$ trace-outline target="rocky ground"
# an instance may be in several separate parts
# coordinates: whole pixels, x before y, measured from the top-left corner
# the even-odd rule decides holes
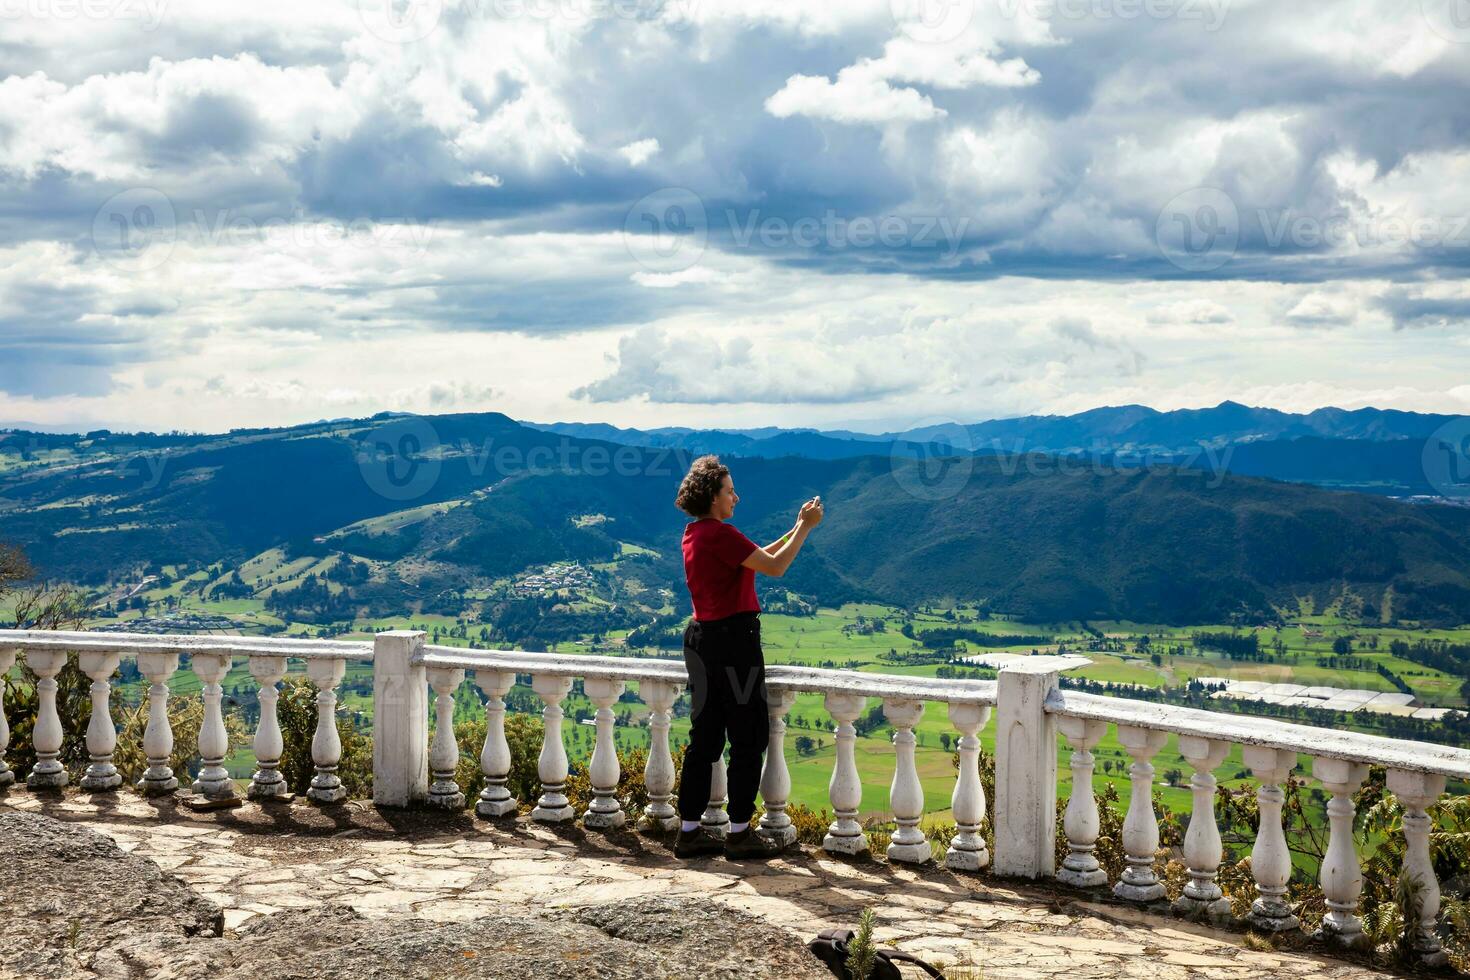
[[[1146,977],[1150,980],[1273,977],[1346,980],[1380,975],[1366,967],[1309,953],[1247,948],[1240,937],[1049,889],[1002,885],[989,877],[839,860],[809,850],[766,864],[732,864],[719,858],[677,862],[662,844],[627,832],[602,834],[509,821],[489,823],[464,814],[381,812],[360,802],[324,811],[298,804],[201,813],[133,796],[40,796],[15,789],[0,795],[0,891],[0,975],[35,977],[313,977],[732,978],[831,978],[803,947],[820,929],[853,926],[861,908],[876,910],[879,941],[950,967],[951,977]]]

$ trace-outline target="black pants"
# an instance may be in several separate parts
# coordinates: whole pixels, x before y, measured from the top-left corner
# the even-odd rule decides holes
[[[722,756],[727,738],[730,745],[730,760],[727,773],[729,819],[735,823],[749,822],[754,812],[769,729],[764,669],[758,614],[742,613],[724,619],[706,622],[692,621],[684,634],[684,655],[692,696],[691,739],[683,760],[678,806],[680,817],[686,821],[699,821],[710,800],[713,764]]]

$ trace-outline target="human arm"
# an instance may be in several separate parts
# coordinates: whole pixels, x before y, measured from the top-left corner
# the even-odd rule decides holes
[[[743,562],[743,566],[770,577],[782,577],[801,549],[811,529],[821,522],[823,510],[819,499],[814,498],[803,505],[795,527],[786,536],[766,548],[755,548]]]

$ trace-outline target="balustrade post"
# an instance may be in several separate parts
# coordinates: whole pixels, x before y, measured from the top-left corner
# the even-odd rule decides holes
[[[168,713],[169,680],[179,667],[179,653],[152,651],[139,653],[137,659],[139,671],[149,683],[148,699],[149,715],[143,739],[143,750],[149,764],[136,785],[138,791],[147,796],[167,795],[177,790],[179,783],[169,763],[173,749],[174,740]]]
[[[464,681],[465,669],[435,667],[428,670],[428,681],[436,695],[435,709],[436,715],[435,734],[431,745],[429,761],[433,781],[426,801],[429,806],[457,811],[465,806],[465,797],[454,778],[459,760],[459,750],[454,731],[454,694]]]
[[[923,789],[916,769],[915,754],[916,738],[913,729],[921,720],[925,707],[923,702],[905,699],[883,699],[884,716],[894,726],[895,770],[890,789],[890,809],[894,815],[896,826],[886,852],[889,861],[909,863],[925,863],[933,857],[929,840],[919,826],[923,814],[924,800]]]
[[[1352,798],[1367,776],[1368,768],[1366,764],[1316,756],[1313,760],[1313,775],[1332,796],[1326,807],[1330,830],[1329,844],[1320,869],[1321,882],[1327,910],[1316,936],[1348,947],[1361,945],[1366,939],[1357,912],[1363,886],[1363,878],[1354,838],[1355,805]]]
[[[1402,910],[1406,922],[1415,926],[1412,945],[1421,962],[1429,966],[1442,966],[1449,960],[1437,936],[1437,919],[1441,898],[1441,890],[1434,871],[1429,844],[1431,820],[1426,811],[1444,792],[1446,780],[1444,776],[1390,769],[1387,775],[1387,787],[1397,798],[1403,809],[1402,823],[1406,847],[1401,877],[1418,908]]]
[[[981,830],[987,814],[987,802],[979,773],[979,744],[978,733],[988,721],[992,710],[989,706],[967,703],[949,703],[947,711],[950,722],[961,734],[958,744],[959,769],[952,797],[952,811],[956,824],[956,833],[946,854],[945,865],[952,870],[976,871],[989,865],[990,855]]]
[[[191,655],[191,668],[201,682],[204,707],[204,718],[198,737],[198,748],[202,761],[202,767],[192,787],[194,793],[213,803],[222,803],[239,800],[234,785],[223,764],[228,752],[228,736],[223,722],[222,705],[223,696],[222,681],[233,666],[233,658],[229,654],[195,653]]]
[[[1093,787],[1094,758],[1091,751],[1106,734],[1107,722],[1069,717],[1058,718],[1057,726],[1074,750],[1070,758],[1071,792],[1063,819],[1063,827],[1069,852],[1056,876],[1059,881],[1077,888],[1094,888],[1107,884],[1107,876],[1095,856],[1096,842],[1100,832],[1100,818]]]
[[[375,805],[402,807],[426,799],[428,790],[428,704],[425,668],[419,660],[424,646],[425,633],[417,631],[386,631],[376,635],[374,641],[374,668],[373,793]]]
[[[279,691],[277,686],[287,671],[286,658],[276,656],[252,656],[249,660],[249,669],[258,685],[258,699],[260,714],[253,745],[258,767],[247,790],[247,798],[259,801],[281,801],[293,796],[280,770],[280,761],[284,750],[283,737],[279,726],[278,709]]]
[[[86,735],[89,764],[78,786],[86,792],[108,792],[121,785],[122,778],[113,762],[117,739],[117,730],[110,711],[110,678],[118,670],[120,655],[116,653],[82,652],[77,656],[80,671],[91,680],[91,713]]]
[[[595,746],[588,770],[593,797],[582,820],[583,826],[589,829],[614,829],[624,825],[626,816],[616,795],[620,779],[620,764],[616,753],[615,730],[616,715],[613,707],[625,689],[625,682],[604,678],[588,678],[583,682],[587,697],[597,706]]]
[[[33,650],[26,653],[27,664],[37,676],[38,712],[34,725],[32,739],[36,755],[36,762],[26,781],[30,789],[59,789],[68,785],[69,777],[59,759],[64,735],[56,703],[58,685],[55,677],[66,664],[67,655],[64,651],[50,650]]]
[[[480,761],[486,784],[480,795],[476,810],[481,817],[494,818],[517,813],[518,802],[508,789],[507,782],[513,762],[506,737],[504,725],[506,708],[504,697],[515,684],[514,672],[477,669],[475,679],[476,686],[486,695],[486,734]]]
[[[18,651],[14,649],[0,649],[0,788],[12,785],[17,778],[4,759],[5,752],[9,745],[10,731],[4,708],[4,677],[13,667],[17,658]]]
[[[1056,718],[1045,710],[1046,697],[1056,688],[1059,668],[1055,658],[1019,658],[1003,666],[998,675],[996,750],[996,798],[993,824],[995,841],[994,870],[998,875],[1032,878],[1052,877],[1055,871],[1057,760]]]
[[[1230,753],[1231,743],[1195,736],[1179,736],[1179,752],[1193,768],[1191,783],[1193,801],[1191,815],[1184,843],[1184,855],[1189,877],[1182,894],[1173,904],[1174,913],[1223,922],[1231,916],[1231,901],[1225,897],[1217,882],[1219,866],[1223,858],[1223,848],[1215,813],[1216,778],[1213,773]]]
[[[1259,896],[1253,903],[1247,919],[1252,926],[1264,931],[1277,932],[1298,928],[1299,922],[1285,898],[1292,868],[1291,858],[1283,828],[1284,793],[1281,786],[1297,761],[1295,752],[1258,745],[1244,746],[1244,761],[1260,784],[1257,793],[1259,823],[1256,841],[1252,851],[1251,864]]]
[[[768,689],[769,738],[760,787],[764,810],[757,833],[783,846],[795,842],[796,830],[787,812],[791,783],[784,751],[784,739],[787,728],[785,717],[794,705],[797,692],[783,689]]]
[[[828,693],[824,696],[824,706],[835,721],[836,759],[829,785],[829,796],[835,817],[822,843],[823,849],[831,853],[851,855],[866,853],[869,849],[867,837],[856,818],[861,804],[862,787],[855,760],[856,722],[866,705],[868,698],[856,695]]]
[[[649,706],[650,746],[645,769],[645,783],[648,795],[648,805],[638,824],[639,831],[664,832],[676,830],[681,823],[672,802],[676,776],[669,744],[669,732],[673,706],[681,692],[682,685],[659,681],[641,681],[639,687],[640,698]]]
[[[728,799],[727,765],[723,753],[712,763],[711,796],[705,811],[701,817],[701,826],[722,837],[727,836],[730,820],[725,809]]]
[[[543,790],[531,815],[534,821],[549,823],[557,823],[574,819],[575,814],[565,794],[566,783],[569,775],[569,764],[562,738],[563,710],[560,703],[569,695],[574,680],[567,676],[536,674],[533,678],[532,689],[544,702],[544,738],[538,762],[538,775]]]
[[[1135,902],[1153,902],[1165,896],[1165,888],[1154,873],[1154,864],[1159,846],[1159,830],[1152,797],[1154,768],[1150,762],[1167,741],[1166,732],[1121,725],[1117,727],[1119,741],[1134,761],[1129,770],[1131,786],[1130,801],[1122,832],[1122,837],[1127,865],[1120,881],[1115,884],[1113,892],[1116,897]]]

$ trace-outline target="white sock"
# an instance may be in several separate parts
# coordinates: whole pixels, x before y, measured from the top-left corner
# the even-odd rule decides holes
[[[699,821],[689,821],[685,820],[681,822],[681,832],[691,832],[699,828],[701,825]]]
[[[742,832],[748,829],[750,825],[749,822],[737,823],[732,822],[729,826],[728,830],[732,833],[737,833]]]

